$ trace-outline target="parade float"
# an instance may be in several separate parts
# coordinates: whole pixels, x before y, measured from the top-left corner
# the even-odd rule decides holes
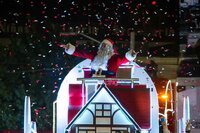
[[[63,132],[78,133],[113,133],[126,132],[133,133],[137,132],[146,133],[159,133],[159,109],[157,92],[153,82],[150,77],[145,71],[143,67],[139,66],[136,62],[133,61],[120,65],[115,77],[108,78],[104,75],[100,75],[96,76],[91,75],[91,60],[85,59],[74,67],[66,76],[63,81],[60,87],[57,97],[56,101],[54,103],[54,122],[53,132],[59,133]],[[130,36],[130,48],[134,49],[135,43],[135,33],[131,31]],[[89,39],[98,43],[100,42],[84,34],[80,33],[79,34]],[[67,35],[68,37],[69,33],[61,35]]]
[[[61,133],[61,132],[82,133],[98,133],[102,132],[107,133],[127,132],[132,133],[138,132],[145,133],[159,133],[159,110],[157,92],[155,87],[149,75],[145,72],[144,68],[139,66],[137,63],[133,62],[127,64],[121,65],[117,74],[116,78],[96,77],[90,77],[90,67],[89,69],[90,60],[86,59],[80,63],[75,66],[67,75],[63,81],[60,87],[58,94],[57,99],[54,103],[54,132]]]

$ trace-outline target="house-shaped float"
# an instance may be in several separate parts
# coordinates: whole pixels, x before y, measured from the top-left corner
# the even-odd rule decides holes
[[[145,86],[135,86],[134,88],[130,88],[130,86],[121,86],[109,87],[105,85],[107,84],[102,84],[99,88],[97,92],[93,95],[83,108],[74,116],[72,112],[77,110],[75,108],[70,111],[73,118],[68,125],[66,129],[67,132],[80,133],[84,133],[91,132],[89,133],[103,132],[110,133],[125,132],[134,133],[138,131],[146,130],[150,130],[151,125],[150,118],[150,89]]]
[[[83,69],[90,64],[90,60],[85,60],[73,68],[68,74],[63,81],[60,88],[57,99],[54,103],[54,132],[59,133],[64,133],[62,132],[71,133],[122,133],[126,132],[131,133],[159,133],[159,118],[158,99],[156,89],[151,79],[148,75],[144,70],[144,69],[135,63],[122,65],[120,69],[122,76],[124,73],[126,78],[120,77],[120,74],[116,79],[108,78],[93,78],[87,77],[87,73],[89,73],[89,69]],[[130,76],[128,77],[126,74],[127,72]]]

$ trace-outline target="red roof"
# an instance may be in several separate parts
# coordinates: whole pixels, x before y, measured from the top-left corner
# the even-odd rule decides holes
[[[147,89],[145,85],[136,85],[132,88],[129,86],[108,86],[108,87],[120,103],[122,106],[131,116],[142,129],[149,129],[150,127],[150,93],[149,89]]]

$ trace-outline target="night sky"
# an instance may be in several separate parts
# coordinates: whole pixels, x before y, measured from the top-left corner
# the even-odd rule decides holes
[[[78,32],[82,31],[86,34],[91,36],[98,40],[102,40],[105,36],[109,36],[116,41],[124,41],[128,42],[127,44],[117,44],[118,50],[122,52],[128,50],[129,46],[129,36],[127,29],[133,30],[137,32],[137,36],[136,40],[140,41],[139,50],[139,55],[148,57],[159,56],[177,56],[177,45],[173,46],[165,46],[148,50],[143,48],[146,43],[160,40],[164,41],[169,40],[177,41],[178,34],[177,30],[178,26],[178,0],[122,0],[79,0],[75,1],[71,0],[56,0],[51,2],[48,0],[0,0],[0,38],[6,40],[0,41],[0,87],[0,100],[1,108],[0,121],[5,123],[0,126],[0,129],[23,129],[23,104],[25,95],[30,95],[32,104],[32,119],[37,121],[39,130],[51,129],[52,125],[52,103],[56,98],[59,87],[63,79],[69,71],[72,68],[83,59],[75,58],[65,54],[63,50],[56,44],[70,42],[74,43],[78,40],[85,40],[80,36],[60,36],[60,33],[73,31]],[[78,48],[94,50],[98,47],[92,43],[92,45],[83,45],[75,44]],[[172,31],[170,35],[166,36],[159,34],[165,28]],[[88,30],[89,27],[96,27],[98,30],[91,33]]]

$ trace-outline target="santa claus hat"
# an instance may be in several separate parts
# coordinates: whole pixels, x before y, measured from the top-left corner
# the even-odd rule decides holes
[[[108,44],[112,46],[113,46],[114,42],[114,41],[108,38],[106,38],[101,42],[104,43]]]

